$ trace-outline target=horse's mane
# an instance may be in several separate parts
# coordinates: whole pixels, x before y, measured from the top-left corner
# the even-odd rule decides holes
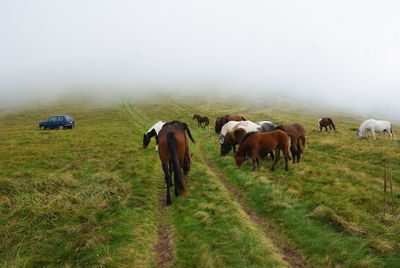
[[[244,135],[240,143],[242,144],[246,139],[256,133],[259,133],[255,131],[251,132],[249,132]]]
[[[284,130],[284,129],[283,125],[280,125],[276,126],[274,130]]]

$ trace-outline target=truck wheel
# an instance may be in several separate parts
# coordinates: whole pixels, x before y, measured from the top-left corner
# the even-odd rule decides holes
[[[59,130],[63,130],[64,128],[63,124],[62,126],[61,124],[58,128]]]
[[[46,129],[45,126],[41,125],[43,126],[40,126],[41,131],[42,130],[45,130]]]

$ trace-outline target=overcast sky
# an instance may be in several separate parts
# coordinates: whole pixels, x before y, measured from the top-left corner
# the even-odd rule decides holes
[[[211,1],[207,0],[191,1],[148,0],[142,1],[56,0],[0,0],[0,107],[28,99],[34,96],[53,95],[80,88],[111,90],[121,88],[137,91],[147,85],[163,88],[217,87],[228,92],[232,89],[257,92],[276,92],[341,108],[350,107],[362,112],[400,118],[400,1],[320,1],[241,1],[227,0]]]

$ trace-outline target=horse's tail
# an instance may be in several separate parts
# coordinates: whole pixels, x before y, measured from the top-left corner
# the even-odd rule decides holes
[[[183,124],[184,128],[192,142],[195,143],[195,141],[192,136],[190,130],[188,126],[184,121]]]
[[[184,181],[184,178],[182,170],[180,164],[177,147],[178,147],[178,143],[174,133],[172,132],[168,132],[167,134],[167,138],[168,148],[171,155],[171,159],[170,164],[172,164],[172,169],[174,173],[175,188],[176,186],[178,190],[178,194],[183,194],[183,196],[186,192]]]
[[[329,122],[331,123],[334,130],[336,131],[336,128],[332,120],[330,119],[332,118],[328,118]]]

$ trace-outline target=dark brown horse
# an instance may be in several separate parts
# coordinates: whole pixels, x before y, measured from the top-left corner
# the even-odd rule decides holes
[[[169,189],[172,184],[172,173],[174,173],[175,196],[183,195],[186,196],[185,178],[189,173],[191,162],[191,157],[189,154],[189,149],[187,139],[185,133],[186,132],[193,143],[195,142],[188,126],[185,122],[175,120],[164,124],[158,135],[159,156],[161,161],[167,187],[167,199],[166,204],[171,205],[172,203]]]
[[[223,156],[229,153],[231,149],[232,148],[233,148],[233,152],[236,153],[236,145],[240,143],[242,139],[247,132],[242,128],[237,128],[235,129],[227,132],[224,138],[224,140],[222,144],[221,145],[220,152],[221,150],[221,156]]]
[[[302,148],[306,147],[306,140],[305,135],[306,137],[306,132],[304,128],[301,124],[297,123],[293,123],[293,124],[284,125],[280,125],[275,128],[277,130],[282,130],[286,132],[292,132],[294,133],[300,138],[301,144],[304,147]]]
[[[291,138],[291,145],[290,149],[294,163],[295,163],[297,159],[297,163],[299,162],[301,157],[301,153],[303,153],[303,149],[306,145],[306,137],[305,139],[306,132],[304,128],[301,124],[295,123],[294,124],[284,125],[280,125],[275,128],[276,129],[285,131]]]
[[[243,121],[248,120],[243,117],[239,115],[227,115],[223,117],[217,117],[215,125],[215,131],[218,135],[220,133],[223,126],[225,124],[230,121]]]
[[[280,151],[282,150],[284,155],[285,163],[285,170],[288,170],[289,150],[290,139],[287,133],[281,130],[276,130],[269,132],[252,132],[248,133],[244,136],[240,145],[238,151],[235,156],[236,165],[238,169],[245,160],[247,154],[251,155],[253,166],[253,170],[257,169],[256,168],[256,163],[259,169],[259,157],[260,153],[264,152],[268,152],[275,151],[275,156],[271,170],[275,170],[277,163],[280,158]]]
[[[301,155],[303,152],[303,148],[301,140],[299,136],[292,132],[287,132],[291,140],[290,146],[290,150],[292,157],[293,163],[299,163],[301,156]]]
[[[195,114],[192,119],[192,120],[196,119],[198,123],[198,127],[202,127],[203,128],[209,125],[209,118],[207,117],[202,117],[199,115]],[[204,123],[204,126],[201,124]]]
[[[323,128],[325,128],[326,133],[328,131],[328,127],[329,127],[331,132],[333,128],[334,131],[336,131],[335,125],[334,124],[331,118],[326,117],[324,118],[319,119],[318,123],[320,130],[321,133]]]

